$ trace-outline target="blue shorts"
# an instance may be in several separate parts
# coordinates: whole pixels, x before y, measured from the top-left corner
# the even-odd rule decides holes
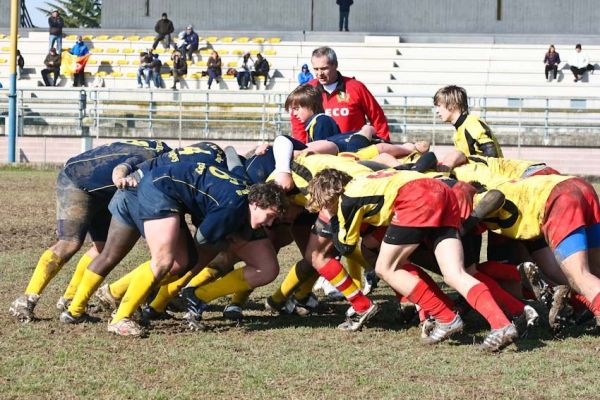
[[[133,229],[137,229],[140,234],[144,237],[143,222],[139,216],[139,204],[137,196],[137,189],[131,188],[132,189],[118,190],[113,197],[108,208],[111,213],[113,218]]]
[[[138,186],[137,193],[139,208],[139,217],[142,221],[146,220],[159,219],[165,218],[177,214],[182,214],[183,210],[181,204],[174,199],[168,196],[154,186],[152,174],[144,176],[144,177]]]
[[[81,189],[61,170],[58,176],[56,188],[57,200],[57,234],[59,240],[83,242],[87,233],[89,233],[91,240],[95,242],[102,242],[106,241],[111,217],[108,208],[108,200],[102,196],[95,196]]]
[[[555,257],[560,261],[562,261],[568,257],[578,252],[600,247],[600,223],[587,227],[581,227],[572,232],[558,244],[554,250]]]
[[[364,136],[359,134],[340,134],[329,137],[325,140],[335,143],[338,148],[338,152],[356,152],[363,148],[370,146],[372,144],[371,141]]]

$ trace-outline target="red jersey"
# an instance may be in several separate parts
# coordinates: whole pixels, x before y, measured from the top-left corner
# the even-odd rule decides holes
[[[335,121],[339,127],[342,133],[353,132],[360,130],[367,121],[375,128],[378,137],[386,141],[390,140],[387,120],[381,107],[365,85],[353,78],[343,77],[338,71],[338,80],[336,89],[330,94],[327,93],[317,79],[310,80],[308,84],[315,86],[321,91],[323,100],[323,108],[326,114],[330,115]],[[296,139],[307,144],[307,134],[301,121],[291,114],[292,136]]]

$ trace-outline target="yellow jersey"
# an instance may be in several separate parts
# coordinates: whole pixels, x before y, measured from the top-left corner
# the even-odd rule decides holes
[[[453,140],[455,148],[462,152],[467,156],[472,155],[484,155],[481,149],[481,145],[489,143],[493,144],[498,157],[503,157],[499,143],[486,123],[484,122],[476,116],[468,114],[462,114],[454,125],[456,129]]]
[[[520,179],[526,177],[525,174],[527,170],[533,167],[545,167],[544,163],[526,160],[520,160],[501,158],[488,157],[487,156],[476,156],[467,156],[468,164],[481,165],[487,167],[492,174],[499,175],[512,179]]]

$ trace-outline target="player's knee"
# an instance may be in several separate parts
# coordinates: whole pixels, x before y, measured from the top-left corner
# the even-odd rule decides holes
[[[64,260],[70,259],[73,255],[79,251],[82,246],[83,242],[81,241],[75,241],[59,240],[51,249],[57,256]]]

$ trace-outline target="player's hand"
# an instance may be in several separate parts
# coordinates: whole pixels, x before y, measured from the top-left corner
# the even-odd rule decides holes
[[[255,155],[262,155],[266,154],[267,151],[270,146],[269,144],[265,143],[260,145],[255,149]]]
[[[295,186],[294,182],[292,178],[291,173],[284,172],[280,172],[275,175],[275,182],[280,186],[286,191],[288,191],[292,190]]]
[[[418,152],[422,154],[429,151],[430,147],[430,143],[427,141],[418,141],[416,142],[415,143],[415,147]]]

